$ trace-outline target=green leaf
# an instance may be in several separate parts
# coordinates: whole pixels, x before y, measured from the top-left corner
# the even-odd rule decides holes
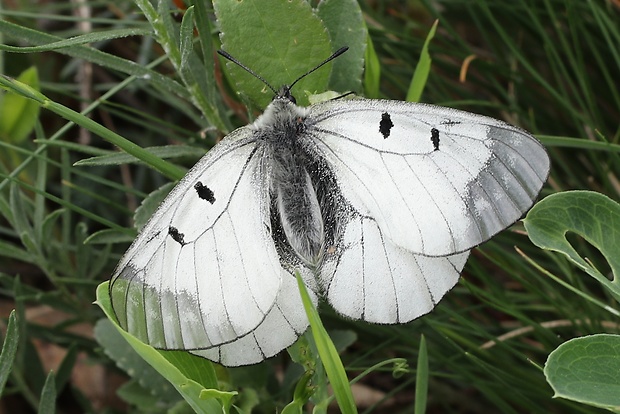
[[[545,377],[555,392],[554,397],[559,397],[611,410],[620,413],[620,335],[598,334],[570,340],[561,345],[550,354],[544,368]]]
[[[365,56],[365,61],[366,63],[364,75],[364,89],[366,97],[374,99],[379,98],[380,82],[381,68],[379,59],[375,51],[371,37],[367,36],[367,44]]]
[[[32,132],[39,116],[39,104],[15,93],[10,92],[0,97],[0,129],[0,140],[14,144],[19,144]],[[39,81],[37,67],[31,67],[20,74],[17,79],[19,81],[38,91],[39,89]]]
[[[155,396],[152,392],[141,385],[138,380],[133,379],[128,381],[118,388],[116,392],[119,397],[125,402],[134,406],[140,411],[137,412],[157,412],[156,408],[162,409],[162,403],[161,396]]]
[[[38,414],[54,414],[55,412],[56,395],[55,376],[53,371],[50,371],[47,377],[42,390],[40,399],[39,404]]]
[[[551,147],[572,148],[591,151],[600,151],[620,153],[620,145],[602,141],[596,141],[580,138],[556,136],[544,135],[535,135],[546,147]]]
[[[47,215],[45,217],[42,222],[41,227],[41,236],[43,240],[51,240],[53,236],[53,233],[56,229],[56,225],[58,220],[61,216],[67,212],[64,208],[54,210]]]
[[[167,146],[148,147],[142,149],[156,157],[163,159],[184,157],[188,156],[195,157],[205,155],[205,149],[183,145],[165,145]],[[141,160],[134,156],[127,153],[122,153],[107,154],[83,159],[74,163],[74,166],[103,166],[128,164],[141,162]]]
[[[72,344],[69,348],[67,353],[63,359],[61,363],[56,374],[55,381],[55,385],[58,393],[60,393],[71,378],[72,372],[76,362],[78,354],[78,348],[76,344]]]
[[[573,263],[593,277],[606,287],[620,301],[620,254],[620,205],[604,195],[588,191],[570,191],[550,195],[535,205],[524,220],[525,227],[532,242],[537,246],[543,249],[559,252],[567,256]],[[613,276],[612,282],[576,251],[566,238],[568,232],[576,233],[600,251],[610,265]]]
[[[168,404],[172,402],[176,402],[180,397],[173,386],[139,355],[115,328],[110,320],[102,319],[96,323],[94,331],[96,340],[103,348],[105,352],[110,358],[116,362],[117,366],[130,375],[133,380],[137,381],[140,386],[146,390],[162,404]]]
[[[344,367],[336,349],[321,321],[317,311],[312,303],[300,274],[296,273],[298,285],[304,307],[310,323],[312,333],[319,355],[324,366],[338,404],[342,412],[348,414],[358,413],[355,405],[350,386]]]
[[[223,412],[223,405],[220,401],[230,401],[231,393],[217,390],[218,382],[212,363],[206,359],[181,351],[165,351],[157,350],[143,343],[123,330],[116,322],[109,295],[109,282],[104,282],[97,287],[97,303],[106,314],[116,329],[135,351],[161,375],[169,381],[197,413],[209,413]],[[204,389],[211,389],[210,398],[204,399]]]
[[[299,380],[294,390],[293,401],[284,407],[281,414],[302,414],[303,408],[313,394],[315,387],[311,385],[311,380],[314,374],[313,370],[306,370]]]
[[[195,28],[197,31],[203,58],[205,61],[205,69],[204,76],[205,82],[208,88],[207,93],[207,97],[218,96],[218,99],[213,99],[213,105],[221,102],[217,88],[216,90],[215,71],[216,63],[213,37],[212,33],[215,32],[211,18],[213,14],[209,2],[198,0],[192,0],[191,3],[193,5],[195,14]]]
[[[9,316],[6,333],[1,353],[0,354],[0,396],[3,394],[4,388],[14,365],[19,339],[19,333],[16,321],[15,310],[12,310]]]
[[[93,233],[84,240],[84,244],[106,244],[125,243],[132,242],[138,233],[130,234],[113,229],[105,229]]]
[[[23,244],[29,252],[37,256],[39,252],[38,252],[36,247],[32,241],[34,238],[34,230],[29,219],[28,214],[29,209],[27,209],[24,203],[24,195],[18,186],[13,181],[10,186],[10,196],[9,194],[10,205],[14,215],[14,226],[15,230],[21,239]]]
[[[193,41],[187,44],[189,32],[193,35],[193,9],[188,10],[189,17],[183,19],[182,34],[177,33],[177,25],[173,20],[170,11],[170,2],[166,0],[158,0],[156,10],[149,0],[135,0],[136,5],[140,8],[153,27],[157,41],[165,51],[171,63],[175,68],[182,79],[186,89],[189,93],[193,103],[218,130],[226,132],[230,130],[228,119],[220,114],[220,95],[213,93],[215,85],[208,85],[207,80],[213,77],[206,78],[202,75],[207,71],[193,50]],[[184,37],[183,44],[179,44],[179,36]],[[178,47],[184,48],[183,53]],[[207,55],[206,60],[211,58]]]
[[[13,243],[11,243],[0,240],[0,257],[7,257],[11,258],[28,263],[36,264],[36,257],[29,252],[17,246]]]
[[[193,49],[193,38],[194,40],[193,31],[194,27],[193,23],[194,13],[194,6],[189,6],[186,10],[183,16],[180,31],[179,48],[181,56],[180,64],[182,68],[188,67],[190,58],[194,52]]]
[[[141,230],[159,206],[174,187],[175,183],[167,183],[150,193],[142,202],[135,212],[134,217],[134,224],[137,229]]]
[[[415,70],[406,98],[406,101],[411,102],[419,102],[420,100],[430,72],[432,60],[428,51],[428,47],[431,40],[434,37],[439,20],[436,20],[428,34],[420,54],[420,58]]]
[[[247,0],[243,1],[215,0],[213,6],[221,31],[222,49],[249,67],[277,89],[284,84],[289,84],[331,55],[332,49],[325,27],[313,11],[308,2],[304,0],[283,1],[279,0]],[[260,108],[265,108],[273,99],[273,92],[263,85],[260,81],[231,62],[227,62],[227,72],[236,84],[236,89]],[[307,91],[311,93],[322,92],[327,89],[331,65],[329,64],[297,83],[294,89],[298,104],[308,105],[308,98],[298,91]]]
[[[38,46],[30,47],[19,47],[0,44],[0,50],[9,51],[15,53],[28,53],[48,51],[53,51],[74,46],[126,37],[131,36],[149,35],[152,34],[152,28],[130,28],[114,29],[97,32],[88,33],[83,35],[76,36],[69,39],[65,39]]]
[[[425,338],[422,334],[421,338],[418,357],[416,374],[415,397],[415,403],[414,410],[415,414],[422,414],[426,411],[428,392],[429,369],[427,347]]]
[[[317,8],[317,13],[323,22],[329,33],[333,52],[344,46],[348,46],[349,50],[341,56],[334,60],[328,88],[339,92],[361,92],[361,79],[364,67],[364,60],[368,35],[359,4],[357,0],[325,0],[320,2]]]

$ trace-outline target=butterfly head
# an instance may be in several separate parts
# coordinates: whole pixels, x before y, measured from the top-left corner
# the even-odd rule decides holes
[[[272,101],[279,100],[284,100],[289,101],[294,104],[296,104],[296,100],[295,98],[291,93],[291,89],[292,88],[287,85],[283,85],[277,92],[274,96],[272,100]]]

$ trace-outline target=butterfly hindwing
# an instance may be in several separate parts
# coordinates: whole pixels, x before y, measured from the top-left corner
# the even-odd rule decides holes
[[[245,335],[230,342],[202,350],[193,350],[192,353],[209,359],[227,366],[237,366],[257,363],[278,353],[285,348],[293,344],[308,327],[308,322],[300,296],[296,280],[294,275],[282,269],[281,277],[282,283],[276,302],[264,319],[254,330]],[[318,300],[316,295],[310,288],[308,292],[315,306]],[[205,301],[212,300],[209,296]]]
[[[357,216],[347,224],[342,240],[339,259],[331,273],[328,265],[323,273],[327,299],[335,310],[348,317],[374,323],[405,323],[431,311],[448,290],[456,284],[469,254],[469,251],[446,257],[429,257],[412,253],[397,246],[384,237],[374,218]]]
[[[465,251],[485,241],[517,220],[532,204],[548,174],[549,160],[541,144],[527,132],[494,119],[448,108],[395,101],[358,99],[330,101],[310,107],[308,133],[321,143],[320,149],[337,176],[341,192],[360,214],[374,218],[387,239],[408,251],[428,256],[445,256]]]

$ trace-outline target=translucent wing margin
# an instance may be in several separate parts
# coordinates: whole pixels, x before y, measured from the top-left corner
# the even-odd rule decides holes
[[[361,215],[374,218],[384,237],[405,250],[427,256],[446,256],[465,251],[487,240],[516,221],[532,205],[548,175],[549,159],[543,146],[529,133],[495,119],[443,107],[394,101],[360,99],[331,101],[310,107],[308,132],[318,140],[320,150],[333,168],[343,195]]]

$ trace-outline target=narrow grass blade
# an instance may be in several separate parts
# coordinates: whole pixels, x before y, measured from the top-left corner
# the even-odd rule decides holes
[[[180,179],[184,174],[183,170],[151,154],[132,142],[106,128],[85,116],[62,105],[51,100],[41,93],[22,83],[3,75],[0,78],[0,87],[5,88],[37,102],[43,107],[48,109],[66,119],[89,130],[154,168],[169,178],[176,180]]]
[[[429,370],[427,349],[425,337],[422,335],[419,347],[416,376],[415,399],[415,403],[414,410],[415,414],[422,414],[426,411],[428,388]]]
[[[55,376],[53,371],[50,371],[47,377],[41,393],[41,395],[39,403],[38,414],[54,414],[55,412],[56,393]]]
[[[428,34],[420,54],[420,58],[417,65],[406,97],[406,101],[411,102],[419,102],[426,84],[430,70],[432,60],[428,51],[428,47],[431,40],[434,37],[439,20],[436,20]]]
[[[299,273],[296,273],[298,284],[304,307],[312,329],[312,335],[316,344],[319,355],[322,361],[331,384],[337,401],[342,413],[349,414],[357,413],[350,386],[344,367],[335,347],[323,325],[320,319],[317,311],[314,307]]]
[[[15,310],[13,310],[9,316],[6,334],[0,356],[0,396],[2,395],[5,385],[13,367],[15,359],[19,338],[19,334],[16,323]]]

